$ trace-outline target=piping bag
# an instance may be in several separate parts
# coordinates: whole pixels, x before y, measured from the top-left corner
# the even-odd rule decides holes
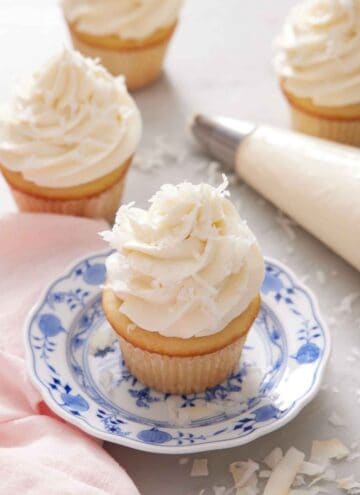
[[[360,149],[309,136],[295,132],[265,125],[257,125],[244,121],[222,117],[209,117],[202,115],[195,115],[191,124],[191,129],[194,135],[214,158],[234,168],[239,176],[265,198],[271,202],[360,271]]]

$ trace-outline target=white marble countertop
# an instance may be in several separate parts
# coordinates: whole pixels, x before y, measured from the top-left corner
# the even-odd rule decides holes
[[[167,156],[165,166],[154,167],[149,173],[136,166],[130,171],[125,201],[134,200],[143,205],[149,196],[165,181],[177,182],[186,179],[193,181],[215,179],[207,166],[210,160],[200,153],[185,130],[185,124],[194,111],[222,114],[287,127],[288,121],[287,110],[271,66],[272,41],[293,0],[257,0],[188,0],[169,53],[164,76],[155,85],[134,95],[143,115],[145,131],[138,162],[145,164],[158,161],[159,150]],[[307,283],[318,296],[323,316],[329,321],[333,337],[333,352],[325,379],[326,386],[317,397],[291,424],[247,446],[197,455],[208,458],[210,474],[208,478],[189,478],[193,456],[188,464],[179,465],[179,456],[152,455],[113,445],[106,445],[106,449],[127,469],[144,495],[194,495],[205,489],[204,495],[212,494],[212,485],[232,486],[228,467],[235,460],[258,459],[278,444],[285,449],[292,444],[309,453],[312,440],[338,437],[348,444],[360,438],[360,400],[355,391],[360,387],[359,364],[348,360],[350,348],[360,347],[360,298],[353,305],[351,313],[339,313],[336,309],[344,297],[360,290],[360,275],[311,236],[299,228],[295,228],[295,239],[289,239],[278,221],[278,212],[240,181],[231,186],[232,196],[242,213],[256,233],[265,253],[286,263],[301,277],[306,277]],[[6,101],[16,79],[27,74],[57,48],[69,42],[55,0],[2,0],[0,4],[0,58],[1,62],[0,101]],[[0,177],[0,214],[16,209],[6,186]],[[339,474],[360,474],[360,461],[339,465]],[[343,417],[346,426],[334,428],[327,420],[333,410]],[[166,142],[167,152],[159,144],[159,140]]]

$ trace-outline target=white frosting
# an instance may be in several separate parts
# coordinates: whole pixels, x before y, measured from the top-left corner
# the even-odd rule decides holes
[[[284,81],[286,90],[298,97],[309,98],[317,105],[334,107],[360,103],[360,0],[308,0],[293,9],[286,21],[281,35],[277,42],[278,52],[275,61],[275,65],[280,76]]]
[[[292,132],[261,125],[239,147],[237,158],[237,170],[241,177],[263,196],[272,202],[360,271],[360,151],[354,147],[346,146]]]
[[[264,269],[263,259],[256,239],[233,205],[226,197],[226,183],[216,189],[206,184],[195,185],[184,183],[177,185],[165,185],[152,197],[149,211],[129,205],[120,208],[112,231],[103,233],[103,237],[117,251],[106,259],[107,285],[124,301],[119,310],[140,327],[149,331],[156,331],[165,336],[186,338],[209,335],[220,331],[233,319],[243,312],[259,291],[263,279]]]
[[[65,16],[70,23],[76,23],[76,30],[98,36],[115,35],[123,39],[143,39],[155,33],[158,29],[171,26],[177,19],[183,0],[62,0]]]
[[[101,66],[91,59],[86,59],[77,52],[64,50],[32,76],[32,80],[17,93],[12,104],[2,118],[0,124],[0,162],[8,169],[21,172],[26,179],[40,186],[53,187],[70,187],[93,181],[113,171],[123,163],[133,154],[141,135],[141,118],[135,103],[129,95],[122,78],[114,78]]]

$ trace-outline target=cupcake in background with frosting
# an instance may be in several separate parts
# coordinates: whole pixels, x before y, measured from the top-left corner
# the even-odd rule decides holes
[[[50,212],[92,217],[101,217],[112,221],[119,206],[126,175],[141,135],[141,119],[137,106],[129,95],[122,78],[114,78],[100,65],[91,59],[84,58],[80,53],[64,49],[34,74],[28,82],[20,86],[12,102],[2,113],[0,123],[0,164],[1,170],[11,189],[18,207],[23,211]]]
[[[175,30],[180,10],[183,0],[62,0],[62,6],[74,47],[85,55],[100,59],[103,65],[114,75],[124,74],[129,90],[136,90],[150,84],[160,76],[165,55],[171,38]]]
[[[108,320],[119,338],[123,357],[132,374],[146,385],[163,392],[182,394],[200,392],[223,381],[236,367],[249,330],[258,313],[260,305],[259,293],[264,274],[264,261],[255,237],[227,197],[226,183],[217,188],[204,184],[183,183],[178,185],[164,185],[151,200],[149,210],[137,208],[132,204],[120,207],[113,230],[101,234],[115,251],[106,260],[107,279],[103,292],[103,309]]]
[[[293,128],[302,132],[316,136],[358,146],[360,145],[360,0],[307,0],[293,8],[285,23],[281,34],[276,43],[277,49],[275,64],[279,76],[282,89],[291,107]]]

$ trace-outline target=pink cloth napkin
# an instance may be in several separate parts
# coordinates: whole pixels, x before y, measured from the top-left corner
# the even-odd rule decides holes
[[[104,249],[104,245],[97,233],[107,227],[104,222],[57,215],[23,214],[10,214],[0,219],[0,494],[37,495],[139,495],[136,487],[125,472],[102,448],[100,443],[54,415],[42,401],[39,394],[30,383],[25,369],[23,339],[23,323],[29,311],[47,285],[76,259],[85,254]]]

